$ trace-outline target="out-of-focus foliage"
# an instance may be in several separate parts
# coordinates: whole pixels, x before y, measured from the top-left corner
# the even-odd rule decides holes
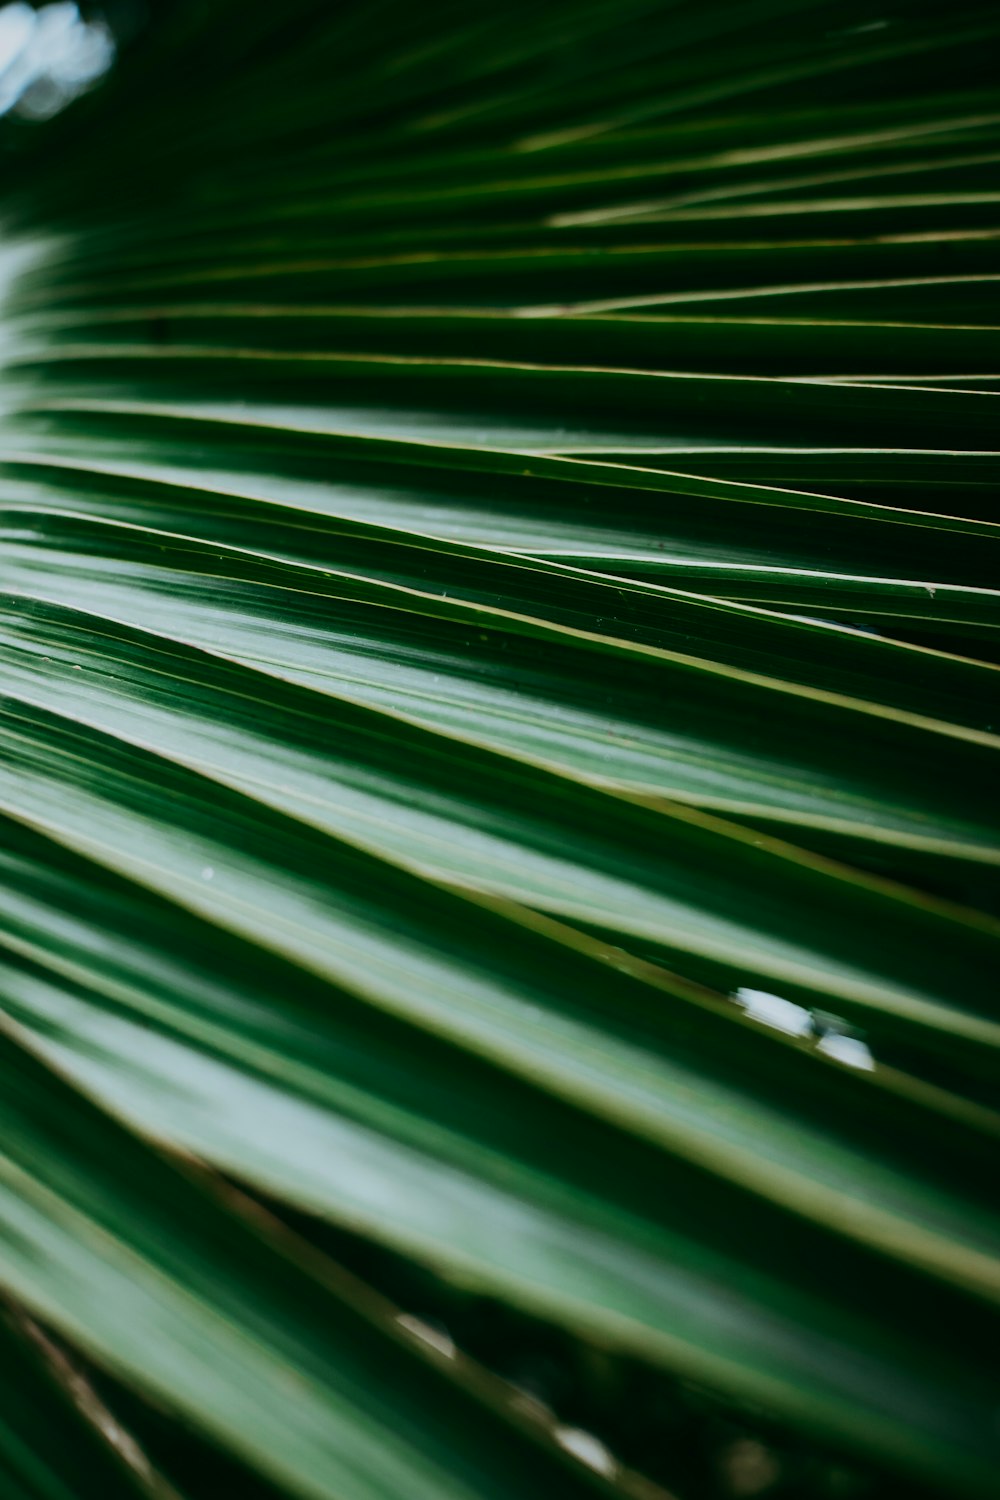
[[[0,1441],[4,1494],[415,1500],[681,1495],[993,1494],[997,1467],[998,1137],[997,456],[1000,102],[996,6],[798,0],[561,0],[480,10],[449,3],[192,4],[121,16],[120,59],[99,88],[4,120],[0,502],[0,1286],[11,1307]]]

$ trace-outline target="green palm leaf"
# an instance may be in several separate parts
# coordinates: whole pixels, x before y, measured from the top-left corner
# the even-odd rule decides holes
[[[177,0],[138,30],[104,83],[43,124],[13,115],[6,129],[0,595],[0,1289],[10,1301],[0,1457],[13,1496],[249,1493],[351,1500],[604,1493],[697,1495],[675,1457],[632,1446],[609,1408],[598,1438],[539,1408],[407,1306],[408,1275],[445,1300],[478,1298],[659,1391],[698,1388],[732,1419],[865,1473],[872,1495],[897,1482],[983,1497],[995,1486],[1000,1217],[992,1186],[1000,1032],[996,478],[1000,101],[989,64],[1000,27],[993,7],[660,0],[412,9],[389,0],[278,11]],[[353,1244],[377,1290],[335,1262]],[[45,1433],[63,1433],[70,1464],[46,1452]]]

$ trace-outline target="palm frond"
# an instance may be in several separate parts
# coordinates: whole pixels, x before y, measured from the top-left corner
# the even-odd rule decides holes
[[[995,1196],[998,914],[996,421],[1000,123],[995,6],[769,0],[563,0],[478,14],[447,3],[202,7],[177,0],[133,38],[106,82],[49,121],[8,120],[0,628],[1,1287],[45,1348],[60,1340],[102,1378],[276,1495],[356,1500],[654,1493],[673,1473],[576,1438],[446,1339],[433,1339],[331,1256],[322,1225],[659,1378],[682,1380],[877,1477],[973,1497],[993,1492],[998,1456],[994,1355],[1000,1294],[1000,1214]],[[200,1490],[146,1458],[130,1465],[12,1331],[13,1381],[0,1411],[0,1465],[28,1496],[67,1493],[36,1441],[41,1424],[67,1423],[94,1492]]]

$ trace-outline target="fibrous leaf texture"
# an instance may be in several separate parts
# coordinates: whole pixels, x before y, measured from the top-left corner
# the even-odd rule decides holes
[[[676,1422],[630,1449],[626,1422],[584,1425],[406,1302],[491,1308],[510,1337],[555,1347],[613,1387],[714,1404],[730,1427],[822,1456],[820,1494],[995,1494],[1000,1220],[997,1198],[998,628],[1000,15],[993,4],[798,0],[515,0],[490,10],[448,2],[177,3],[108,16],[119,54],[105,79],[57,112],[30,90],[4,121],[0,425],[0,1332],[0,1476],[14,1500],[242,1494],[305,1500],[525,1500],[592,1495],[793,1495],[761,1441],[685,1489]]]

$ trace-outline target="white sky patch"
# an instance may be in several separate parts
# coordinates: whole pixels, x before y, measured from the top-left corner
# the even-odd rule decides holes
[[[873,1055],[866,1043],[859,1038],[837,1033],[829,1033],[818,1042],[816,1050],[848,1066],[868,1071],[874,1071],[875,1063]]]
[[[748,988],[739,988],[733,997],[741,1005],[749,1018],[793,1036],[806,1036],[812,1033],[812,1018],[809,1010],[795,1003],[765,991]]]
[[[611,1478],[617,1473],[618,1465],[613,1455],[603,1442],[595,1436],[581,1429],[564,1426],[555,1427],[553,1435],[561,1446],[583,1463],[597,1472]]]
[[[115,56],[115,44],[108,26],[101,20],[85,21],[73,0],[57,0],[36,10],[22,0],[0,7],[0,116],[14,111],[29,118],[42,119],[52,116],[107,72]]]

